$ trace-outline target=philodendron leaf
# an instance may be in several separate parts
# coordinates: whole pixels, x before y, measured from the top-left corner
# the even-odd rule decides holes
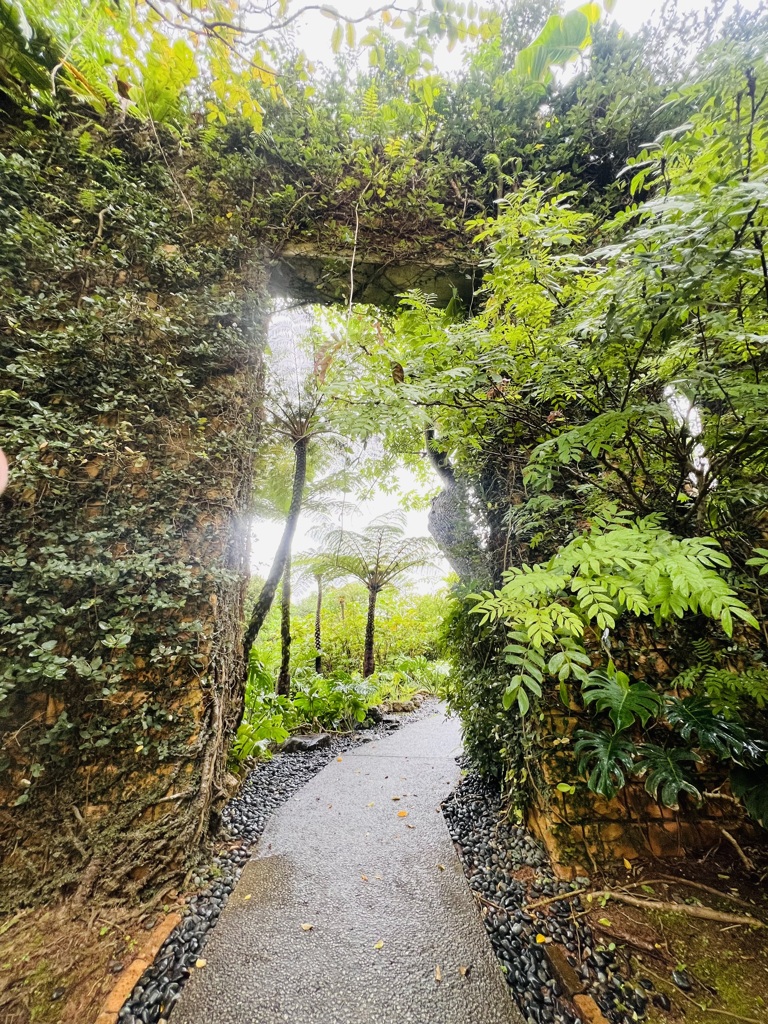
[[[747,742],[747,735],[740,723],[729,720],[713,711],[710,702],[705,698],[698,695],[681,699],[673,697],[669,698],[666,712],[668,721],[675,727],[683,740],[715,753],[721,758],[738,757],[744,749]]]
[[[677,807],[681,793],[687,793],[698,802],[703,798],[688,771],[690,763],[696,763],[701,760],[695,752],[679,748],[664,748],[651,743],[639,746],[640,759],[636,766],[637,774],[647,774],[645,788],[648,793],[664,805],[670,807]]]
[[[632,770],[636,746],[627,738],[618,733],[580,731],[576,734],[577,740],[574,746],[574,752],[578,758],[578,768],[581,773],[589,771],[587,783],[589,789],[610,800],[626,784],[626,774]]]
[[[638,718],[644,726],[651,717],[658,714],[662,706],[662,698],[649,686],[644,682],[631,683],[622,672],[609,676],[605,672],[591,672],[583,694],[585,704],[595,704],[598,710],[608,712],[617,733],[630,727]]]

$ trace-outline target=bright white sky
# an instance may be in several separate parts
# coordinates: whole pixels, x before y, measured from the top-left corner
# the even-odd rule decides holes
[[[296,42],[314,61],[330,63],[332,59],[330,44],[333,23],[316,12],[308,12],[298,25]],[[664,0],[618,0],[612,16],[629,31],[635,31],[655,16],[664,5]],[[252,565],[254,571],[263,575],[267,572],[282,531],[280,523],[260,522],[255,526]],[[397,499],[390,495],[381,494],[361,506],[361,515],[349,524],[351,529],[359,529],[372,518],[398,507]],[[411,536],[427,536],[427,510],[408,512],[406,531]],[[360,0],[329,0],[340,13],[357,16],[376,4],[365,3]],[[308,534],[310,526],[306,521],[299,523],[294,545],[296,553],[310,548],[314,545]],[[445,71],[461,66],[461,47],[457,47],[451,55],[445,52],[438,55],[438,66]],[[704,0],[677,0],[680,11],[704,10],[708,6]],[[400,488],[405,491],[422,489],[420,483],[402,470],[399,479]],[[438,578],[433,573],[420,582],[420,589],[432,588]],[[742,0],[742,7],[753,9],[758,6],[760,0]],[[565,10],[579,6],[585,0],[566,0]],[[442,575],[449,570],[445,562]]]
[[[317,12],[309,12],[298,22],[297,43],[312,59],[330,63],[331,56],[330,41],[334,23]],[[663,7],[665,0],[618,0],[611,16],[629,31],[636,31],[646,22],[654,18]],[[359,17],[368,9],[380,6],[372,0],[328,0],[329,4],[345,15]],[[461,47],[457,46],[450,55],[446,51],[438,55],[438,64],[441,69],[447,70],[461,66]],[[704,0],[677,0],[680,12],[704,11],[709,4]],[[565,0],[564,7],[566,11],[581,5],[586,0]],[[742,7],[753,11],[759,4],[760,0],[742,0]]]

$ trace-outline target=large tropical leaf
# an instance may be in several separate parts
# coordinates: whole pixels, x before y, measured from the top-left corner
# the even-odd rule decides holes
[[[612,798],[626,783],[626,775],[633,767],[633,760],[636,747],[631,741],[618,733],[581,731],[577,735],[574,751],[578,758],[578,766],[581,773],[589,772],[587,783],[590,790],[608,799]]]
[[[682,699],[673,697],[669,698],[666,713],[668,721],[676,728],[682,739],[689,743],[714,752],[721,758],[740,757],[747,743],[747,734],[742,725],[714,712],[709,701],[705,697],[692,696]]]
[[[765,828],[768,828],[768,766],[763,765],[758,768],[735,767],[731,773],[730,780],[732,792],[743,801],[745,808],[750,816]]]
[[[638,718],[644,726],[651,717],[658,714],[662,706],[662,699],[648,684],[641,682],[631,683],[625,673],[615,672],[611,675],[598,671],[590,673],[588,684],[583,693],[585,704],[595,704],[598,710],[608,712],[617,733],[631,726]]]
[[[687,793],[697,801],[701,802],[701,794],[688,771],[689,764],[701,761],[695,752],[679,748],[664,748],[651,743],[641,745],[638,749],[640,756],[636,769],[638,774],[647,774],[645,787],[647,792],[665,806],[674,807],[678,806],[680,793]]]

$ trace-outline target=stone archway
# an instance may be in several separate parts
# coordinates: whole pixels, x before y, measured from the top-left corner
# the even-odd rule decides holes
[[[0,666],[9,694],[4,706],[0,790],[0,888],[4,909],[69,893],[84,901],[97,891],[122,900],[177,876],[209,833],[216,806],[224,799],[227,745],[239,717],[243,671],[240,637],[248,557],[247,518],[259,424],[261,357],[270,290],[293,295],[300,301],[338,301],[348,295],[352,252],[325,254],[302,238],[289,239],[279,252],[265,251],[262,235],[243,218],[234,246],[231,215],[238,196],[212,198],[203,176],[185,178],[185,199],[197,216],[190,220],[180,209],[178,188],[143,129],[117,125],[104,131],[120,176],[103,180],[104,166],[83,153],[77,131],[38,144],[57,148],[58,188],[78,195],[99,186],[113,190],[110,210],[69,217],[56,202],[55,190],[38,188],[37,153],[20,154],[20,184],[5,196],[14,224],[30,218],[46,220],[56,232],[56,246],[42,233],[24,249],[7,276],[12,317],[0,324],[0,393],[6,394],[0,420],[12,464],[11,486],[0,502],[6,533],[0,540]],[[471,299],[474,272],[465,255],[452,261],[444,225],[399,240],[395,250],[366,230],[359,235],[352,274],[355,300],[388,305],[407,287],[422,287],[448,302],[454,290]],[[456,250],[463,254],[467,239],[455,237]]]

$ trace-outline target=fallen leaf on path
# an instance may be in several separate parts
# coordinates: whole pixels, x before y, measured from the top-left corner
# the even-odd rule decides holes
[[[607,927],[611,927],[611,921],[604,917],[599,919],[598,918],[598,923]]]
[[[442,972],[440,966],[436,965],[434,973],[435,981],[439,983],[442,981]]]
[[[379,880],[383,880],[383,876],[381,874],[377,873],[374,877]]]
[[[302,923],[300,927],[303,931],[307,932],[312,930],[314,926],[310,923]]]
[[[460,976],[464,978],[468,976],[471,966],[460,965],[458,969]]]
[[[196,968],[203,968],[207,965],[207,960],[202,958],[200,958],[196,960],[195,965]]]
[[[444,871],[445,870],[445,866],[442,864],[438,864],[437,867],[440,871]]]
[[[244,901],[245,900],[249,900],[252,898],[252,894],[247,894],[243,896]]]
[[[549,943],[552,941],[550,937],[545,936],[539,932],[536,936],[536,941],[538,944]]]
[[[373,807],[374,806],[374,802],[370,802],[367,806],[369,807]]]
[[[374,949],[379,950],[383,948],[384,944],[383,940],[379,940],[378,942],[374,944]]]
[[[412,824],[408,823],[406,823],[406,827],[410,829],[415,829],[416,826]]]
[[[391,801],[400,801],[401,797],[397,796],[393,796],[391,799],[393,800]]]
[[[398,817],[402,818],[407,817],[408,813],[407,811],[402,810],[398,812]]]
[[[626,858],[624,858],[623,861],[624,866],[627,871],[630,871],[632,866],[630,861]]]
[[[337,762],[342,762],[343,758],[340,756],[336,758]]]
[[[361,879],[366,882],[369,880],[367,875],[363,874],[360,875]]]

